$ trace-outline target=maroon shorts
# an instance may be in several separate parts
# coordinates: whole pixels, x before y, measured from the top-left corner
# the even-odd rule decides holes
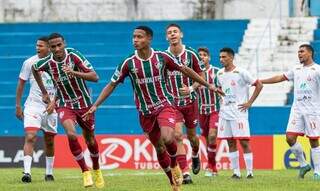
[[[76,124],[80,124],[78,125],[84,130],[88,130],[93,131],[95,127],[95,119],[94,114],[90,115],[89,119],[85,121],[82,119],[82,115],[87,112],[90,108],[90,107],[85,108],[81,109],[74,109],[63,107],[57,109],[57,112],[61,123],[63,123],[65,120],[70,119]]]
[[[184,106],[176,106],[177,111],[176,116],[176,123],[181,122],[185,123],[186,128],[191,129],[192,129],[196,128],[198,120],[198,105],[197,101],[194,101],[194,102],[188,105]]]
[[[219,116],[218,112],[214,112],[212,113],[207,115],[203,114],[200,114],[199,117],[199,122],[201,130],[201,135],[207,137],[209,132],[209,129],[213,128],[217,129],[218,124],[218,120]]]
[[[160,112],[156,114],[146,115],[139,114],[140,122],[140,124],[143,130],[147,135],[148,133],[149,140],[154,144],[160,139],[161,135],[160,127],[169,127],[173,129],[175,128],[176,120],[176,111],[174,107],[172,106],[165,106]]]

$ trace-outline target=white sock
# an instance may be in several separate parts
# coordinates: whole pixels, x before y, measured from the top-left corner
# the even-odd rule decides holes
[[[239,158],[239,151],[234,151],[236,152],[229,152],[229,159],[231,163],[231,167],[233,170],[234,174],[238,175],[239,176],[241,175],[240,171]]]
[[[31,174],[31,169],[32,157],[29,155],[25,155],[24,158],[23,162],[24,166],[24,173],[28,173]]]
[[[300,143],[296,142],[290,149],[295,156],[299,163],[300,163],[300,167],[304,167],[304,166],[308,165],[304,156],[302,147]]]
[[[53,173],[53,168],[54,160],[54,156],[52,157],[46,157],[46,175],[52,175]]]
[[[252,152],[250,153],[244,153],[244,158],[247,171],[247,175],[252,174],[253,176],[253,156]]]
[[[320,175],[320,148],[319,146],[315,148],[311,148],[311,155],[314,166],[314,173],[316,173]]]

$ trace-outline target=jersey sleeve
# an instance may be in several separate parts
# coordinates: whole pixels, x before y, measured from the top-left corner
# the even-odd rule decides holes
[[[195,72],[200,73],[204,71],[205,71],[205,66],[200,57],[198,54],[199,53],[193,52],[192,54],[193,68],[192,68]]]
[[[246,70],[244,70],[240,73],[242,73],[242,76],[245,83],[249,85],[254,85],[257,79],[253,78],[251,74]]]
[[[123,83],[123,82],[125,78],[125,77],[129,75],[129,69],[128,62],[124,61],[126,62],[124,62],[120,64],[119,64],[111,78],[111,81],[115,83]]]
[[[164,59],[164,61],[168,69],[172,71],[175,70],[179,70],[182,65],[173,55],[166,51],[165,52],[161,52],[162,55]]]
[[[289,81],[292,81],[294,78],[294,70],[292,69],[288,71],[283,74],[285,78]]]
[[[31,72],[31,70],[32,64],[31,64],[26,60],[23,64],[21,69],[20,71],[19,78],[25,81],[26,81],[30,78]]]
[[[41,59],[34,64],[33,63],[33,68],[37,71],[44,71],[48,70],[49,66],[49,62],[50,58],[49,60],[47,56],[46,58]]]
[[[80,68],[81,71],[86,73],[90,72],[95,70],[94,69],[92,65],[79,51],[75,50],[73,50],[72,53],[75,65]]]

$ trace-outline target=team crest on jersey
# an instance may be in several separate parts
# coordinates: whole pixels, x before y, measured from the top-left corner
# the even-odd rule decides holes
[[[59,118],[62,119],[64,115],[64,111],[63,111],[59,113]]]
[[[138,72],[138,68],[132,68],[130,69],[131,73],[137,74]]]
[[[236,83],[233,79],[231,82],[231,86],[235,86],[236,84]]]
[[[307,81],[311,81],[312,80],[310,76],[308,76],[307,79]]]
[[[160,61],[155,64],[157,65],[155,65],[158,70],[162,67],[163,63]]]
[[[173,124],[175,123],[175,119],[173,118],[168,118],[168,121]]]
[[[190,59],[186,59],[182,62],[183,64],[188,66],[191,62],[191,60]]]

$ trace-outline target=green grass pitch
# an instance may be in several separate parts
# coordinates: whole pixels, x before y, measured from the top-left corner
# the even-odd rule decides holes
[[[305,190],[312,191],[320,190],[320,181],[316,181],[312,179],[312,174],[310,171],[303,180],[299,180],[297,177],[298,170],[256,170],[254,179],[248,180],[244,177],[240,180],[230,180],[231,171],[220,171],[218,177],[212,178],[204,177],[204,171],[202,171],[197,175],[192,175],[194,183],[191,185],[186,185],[182,186],[182,191],[274,191],[301,191]],[[44,182],[44,169],[38,168],[32,168],[32,183],[28,184],[21,183],[22,168],[2,168],[0,171],[0,190],[15,190],[20,191],[24,190],[29,191],[41,190],[46,191],[50,190],[54,191],[67,190],[98,190],[94,187],[86,189],[82,187],[82,177],[79,169],[54,169],[55,182]],[[170,191],[171,189],[165,176],[162,171],[150,170],[103,170],[104,177],[106,182],[105,188],[99,190],[120,191]],[[245,176],[245,171],[241,173]]]

